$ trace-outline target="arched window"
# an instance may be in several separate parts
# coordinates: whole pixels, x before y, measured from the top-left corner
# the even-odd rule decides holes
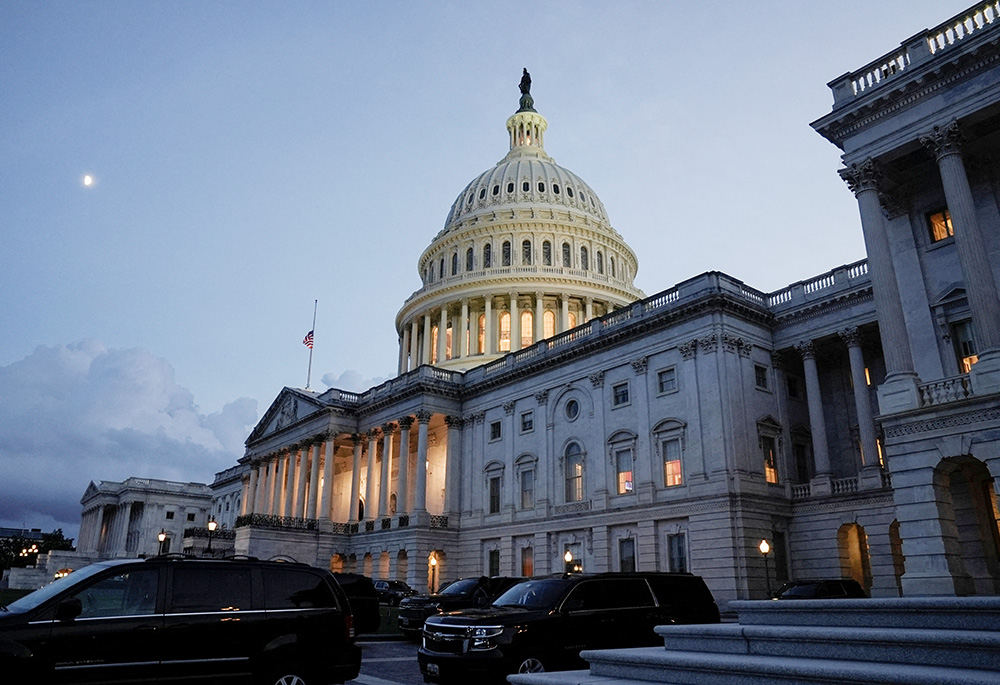
[[[612,278],[615,278],[616,276],[615,260],[613,256],[609,258],[610,264],[610,274]]]
[[[511,243],[508,241],[504,241],[502,247],[502,266],[511,266]]]
[[[543,314],[543,327],[544,329],[543,334],[545,338],[552,338],[555,334],[555,313],[551,310],[546,310]]]
[[[485,327],[486,319],[485,314],[480,314],[477,327],[478,332],[477,349],[479,354],[485,354]]]
[[[453,345],[453,339],[452,332],[453,334],[453,329],[451,325],[449,325],[446,330],[446,340],[445,359],[451,359],[455,357],[453,353],[454,348]]]
[[[569,327],[574,329],[577,325],[577,317],[575,312],[569,312]]]
[[[532,246],[530,240],[524,240],[522,243],[522,264],[527,265],[532,265]]]
[[[533,344],[533,313],[529,310],[524,310],[520,316],[520,323],[521,349],[529,347]]]
[[[566,448],[564,455],[565,495],[566,503],[583,501],[583,454],[582,449],[578,443],[572,441]]]
[[[474,268],[474,251],[471,247],[467,249],[466,256],[466,271],[472,271]]]
[[[446,273],[445,268],[445,260],[442,256],[439,263],[439,272],[440,278],[444,278]]]
[[[580,252],[580,269],[585,270],[589,269],[588,251],[586,247],[581,247]]]
[[[511,324],[511,316],[509,312],[503,312],[499,318],[499,342],[498,347],[499,351],[504,352],[510,351],[511,345],[511,341],[510,336],[511,332],[510,328]]]
[[[458,271],[458,256],[457,252],[453,253],[451,261],[451,275],[457,275]]]
[[[544,241],[543,244],[542,249],[543,265],[548,266],[552,266],[552,247],[550,241]]]
[[[430,363],[432,364],[436,363],[437,359],[438,337],[438,331],[439,329],[437,325],[433,325],[431,331],[431,348]]]
[[[483,268],[491,268],[492,264],[492,249],[491,244],[487,243],[483,248]]]
[[[604,274],[604,269],[603,254],[600,250],[596,253],[597,271],[600,274]]]
[[[562,243],[562,265],[565,269],[571,267],[571,249],[569,243]]]

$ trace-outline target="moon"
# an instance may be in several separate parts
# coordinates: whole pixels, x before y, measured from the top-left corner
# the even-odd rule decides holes
[[[89,187],[93,185],[94,181],[93,177],[89,174],[85,174],[83,178],[83,184],[85,187]]]

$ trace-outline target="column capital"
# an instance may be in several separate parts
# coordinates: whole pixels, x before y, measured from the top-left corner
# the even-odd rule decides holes
[[[415,421],[415,417],[411,416],[404,416],[399,419],[398,422],[402,430],[409,430]]]
[[[464,422],[463,418],[456,416],[446,416],[445,421],[447,426],[452,429],[462,429]]]
[[[801,341],[794,346],[803,359],[815,359],[815,346],[812,340],[805,341]]]
[[[961,154],[965,137],[957,119],[943,126],[935,125],[930,133],[919,137],[919,143],[933,153],[937,161],[950,154]]]
[[[884,175],[878,163],[870,158],[864,161],[839,170],[838,173],[851,190],[856,196],[865,191],[870,190],[878,191]]]
[[[848,327],[838,332],[839,336],[848,347],[860,346],[861,342],[861,335],[858,327],[852,326],[853,327]]]
[[[364,433],[351,433],[351,440],[355,446],[363,444],[365,437]]]
[[[380,435],[380,431],[378,427],[374,427],[367,431],[367,436],[370,441],[378,439]]]
[[[415,415],[417,420],[419,424],[428,424],[432,417],[432,413],[425,411],[418,411]]]
[[[396,431],[398,427],[397,423],[392,422],[388,422],[382,426],[383,434],[387,436],[393,435]]]
[[[774,369],[779,370],[783,370],[785,362],[784,357],[779,351],[775,350],[770,353],[771,364]]]

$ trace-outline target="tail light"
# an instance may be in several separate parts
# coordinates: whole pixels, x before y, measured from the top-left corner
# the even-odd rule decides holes
[[[353,640],[355,637],[355,632],[353,622],[353,616],[350,614],[344,614],[344,622],[345,626],[346,636],[348,640]]]

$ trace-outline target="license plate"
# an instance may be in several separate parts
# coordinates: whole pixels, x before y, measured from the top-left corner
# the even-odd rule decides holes
[[[427,670],[428,674],[433,675],[440,675],[439,665],[434,663],[427,663]]]

